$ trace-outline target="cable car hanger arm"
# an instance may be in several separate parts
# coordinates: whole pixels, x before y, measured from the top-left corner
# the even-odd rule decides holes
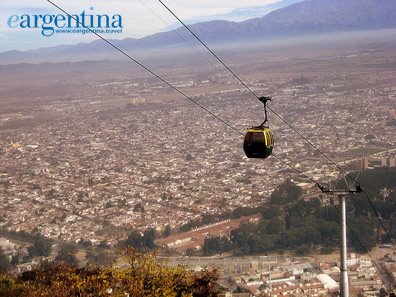
[[[268,120],[267,115],[267,105],[266,107],[267,101],[271,101],[271,97],[267,96],[263,96],[258,98],[260,102],[262,102],[264,106],[264,122],[258,127],[262,129],[267,121]]]

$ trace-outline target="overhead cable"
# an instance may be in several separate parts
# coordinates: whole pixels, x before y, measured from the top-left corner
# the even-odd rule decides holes
[[[242,136],[245,135],[235,128],[230,124],[218,116],[201,104],[196,101],[163,78],[137,60],[132,57],[113,43],[102,36],[91,28],[86,26],[80,22],[76,16],[72,15],[62,8],[50,0],[46,1],[67,15],[72,18],[83,27],[98,37],[112,47],[129,59],[141,67],[175,91],[205,111],[236,133]],[[319,183],[313,179],[287,162],[283,160],[276,156],[274,156],[276,159],[300,174],[303,175],[316,184],[319,185]],[[355,236],[361,245],[363,250],[368,251],[362,244],[360,240]],[[349,225],[353,234],[355,234]]]
[[[259,100],[259,98],[247,84],[226,64],[206,43],[194,32],[175,14],[173,10],[168,7],[162,0],[158,0],[164,7],[167,10],[197,39],[227,70],[257,99]],[[345,170],[329,157],[316,145],[306,137],[300,132],[292,125],[272,108],[268,107],[270,111],[290,128],[299,136],[318,152],[339,170],[344,173],[348,177],[361,186],[361,185],[357,180],[347,173],[346,174]],[[374,213],[392,245],[396,248],[389,234],[379,216],[377,211],[367,193],[365,193],[368,200],[371,208],[373,209]]]

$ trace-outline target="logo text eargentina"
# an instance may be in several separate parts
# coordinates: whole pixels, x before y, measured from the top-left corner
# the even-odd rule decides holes
[[[90,33],[89,28],[98,33],[121,33],[123,27],[121,15],[117,14],[110,16],[106,14],[90,14],[85,11],[78,15],[65,15],[61,14],[55,15],[46,14],[30,15],[26,14],[20,15],[11,15],[8,19],[7,23],[10,28],[20,28],[24,29],[29,28],[41,28],[42,35],[47,37],[51,36],[55,33]],[[89,10],[94,11],[93,6]]]

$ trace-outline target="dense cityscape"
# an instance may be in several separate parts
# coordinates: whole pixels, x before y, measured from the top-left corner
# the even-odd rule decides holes
[[[275,189],[287,179],[301,188],[304,201],[317,198],[322,194],[313,181],[295,172],[294,167],[316,181],[327,185],[339,178],[339,170],[284,122],[289,123],[320,150],[347,171],[396,166],[395,137],[395,55],[392,48],[381,49],[368,47],[363,49],[324,50],[320,55],[314,52],[291,54],[287,51],[262,54],[244,52],[244,57],[229,55],[230,63],[256,93],[271,96],[273,101],[268,104],[283,120],[270,111],[269,122],[275,137],[274,156],[265,161],[246,159],[242,149],[243,138],[211,116],[176,94],[169,88],[139,72],[128,76],[128,71],[120,64],[117,74],[89,77],[95,66],[90,62],[72,65],[82,69],[78,77],[50,78],[59,89],[55,90],[48,87],[44,73],[29,81],[27,76],[45,66],[49,73],[57,73],[56,64],[27,66],[27,70],[16,65],[14,74],[1,80],[3,102],[0,114],[0,227],[8,231],[38,233],[56,243],[63,242],[113,246],[126,239],[131,229],[140,232],[153,228],[160,235],[168,228],[170,233],[155,242],[178,255],[173,261],[198,269],[210,265],[221,267],[223,286],[232,289],[243,288],[249,294],[268,296],[319,296],[337,290],[337,253],[323,259],[311,257],[293,259],[293,254],[286,253],[275,260],[261,256],[251,259],[214,258],[192,258],[186,262],[185,254],[188,249],[200,250],[207,236],[228,235],[243,222],[259,220],[259,215],[221,220],[193,230],[194,235],[179,232],[181,227],[206,215],[219,216],[243,207],[254,208],[267,203]],[[189,60],[176,62],[169,75],[168,80],[243,134],[246,128],[261,123],[263,116],[262,107],[249,93],[222,70],[212,65],[188,67]],[[357,293],[364,291],[365,296],[375,296],[381,288],[395,282],[396,270],[393,248],[376,246],[376,264],[366,254],[350,254],[351,282]],[[9,256],[28,246],[22,242],[1,238],[2,245],[7,246]],[[40,87],[21,89],[21,81]],[[330,200],[322,195],[324,205],[330,205]],[[192,240],[193,244],[182,246]],[[159,71],[164,73],[165,65]]]

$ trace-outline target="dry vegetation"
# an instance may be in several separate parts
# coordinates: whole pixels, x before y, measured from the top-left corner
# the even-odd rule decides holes
[[[128,268],[78,268],[64,264],[43,264],[34,270],[25,272],[17,277],[0,274],[0,296],[18,296],[22,297],[49,296],[63,297],[70,296],[129,296],[144,297],[165,296],[169,297],[176,296],[206,297],[217,296],[215,285],[218,276],[216,271],[204,270],[200,272],[191,272],[180,266],[171,268],[155,259],[154,254],[144,255],[131,249],[124,252],[129,262]]]

